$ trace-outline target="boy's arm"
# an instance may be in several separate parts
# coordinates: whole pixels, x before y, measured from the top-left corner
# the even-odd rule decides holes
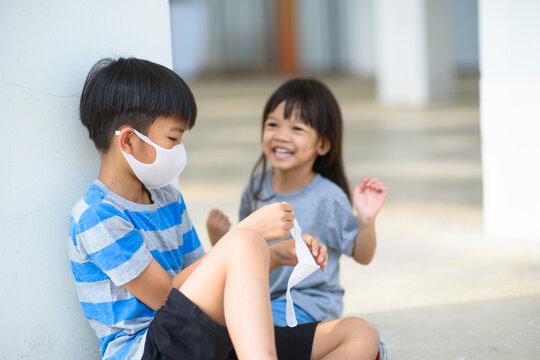
[[[355,207],[358,224],[358,230],[355,241],[353,253],[353,258],[358,262],[365,265],[369,264],[373,257],[375,251],[376,245],[375,218],[385,202],[386,194],[386,189],[383,182],[377,179],[366,178],[360,185],[356,186],[353,197],[354,207]]]
[[[125,289],[134,295],[138,299],[154,310],[157,310],[166,303],[165,302],[172,288],[179,288],[200,263],[204,257],[203,256],[172,278],[161,266],[154,258],[146,268],[139,276],[123,285]]]

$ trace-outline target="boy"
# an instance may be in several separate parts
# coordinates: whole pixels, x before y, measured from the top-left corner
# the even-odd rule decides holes
[[[196,119],[196,105],[190,89],[178,75],[163,66],[143,60],[121,58],[117,60],[105,59],[93,66],[85,82],[80,103],[81,120],[101,154],[101,169],[98,177],[72,211],[70,231],[70,252],[71,264],[82,309],[100,340],[102,358],[110,359],[225,359],[238,357],[242,359],[304,359],[323,357],[373,359],[377,356],[378,334],[366,321],[354,318],[302,325],[295,328],[273,328],[270,307],[268,273],[281,265],[294,265],[297,261],[292,240],[268,247],[267,241],[283,238],[293,226],[292,204],[274,203],[257,211],[229,231],[209,253],[205,255],[188,215],[181,194],[169,184],[182,170],[187,160],[181,137],[185,131],[193,127]],[[318,265],[324,270],[327,257],[326,248],[310,235],[303,235]]]

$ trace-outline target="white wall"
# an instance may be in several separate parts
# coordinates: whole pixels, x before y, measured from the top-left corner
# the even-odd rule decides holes
[[[540,242],[540,60],[540,23],[538,19],[540,12],[540,1],[536,0],[481,0],[479,4],[480,24],[480,71],[482,75],[480,83],[480,110],[481,116],[485,230],[490,235],[497,236],[530,238]]]
[[[67,253],[69,214],[72,206],[99,171],[98,156],[78,118],[78,102],[84,79],[93,63],[105,56],[131,55],[149,59],[171,67],[169,1],[121,0],[72,1],[68,0],[34,1],[13,1],[1,0],[0,5],[0,116],[2,135],[0,143],[0,321],[0,355],[4,359],[99,359],[97,341],[81,312],[74,289]]]

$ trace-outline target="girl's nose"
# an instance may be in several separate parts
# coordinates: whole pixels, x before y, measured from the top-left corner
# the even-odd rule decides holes
[[[289,141],[290,139],[289,132],[284,128],[282,127],[278,129],[278,130],[275,134],[275,140],[284,141]]]

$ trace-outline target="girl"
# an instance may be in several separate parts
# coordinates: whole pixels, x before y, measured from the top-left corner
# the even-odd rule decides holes
[[[240,221],[262,206],[274,202],[287,202],[294,205],[294,213],[303,231],[314,236],[328,247],[328,260],[325,272],[316,272],[291,289],[298,323],[303,323],[338,318],[342,316],[344,291],[339,280],[339,259],[342,253],[351,256],[359,263],[366,265],[372,260],[376,245],[375,218],[385,201],[386,191],[384,184],[377,179],[367,178],[355,188],[352,200],[356,215],[351,208],[351,197],[342,161],[342,119],[339,107],[332,93],[323,83],[313,79],[296,78],[286,82],[271,95],[264,109],[262,129],[262,155],[256,163],[250,179],[243,192],[240,209]],[[279,268],[270,274],[272,308],[275,325],[285,326],[285,296],[288,280],[293,266]],[[214,209],[210,213],[207,223],[210,240],[214,245],[228,230],[231,224],[223,213]]]

